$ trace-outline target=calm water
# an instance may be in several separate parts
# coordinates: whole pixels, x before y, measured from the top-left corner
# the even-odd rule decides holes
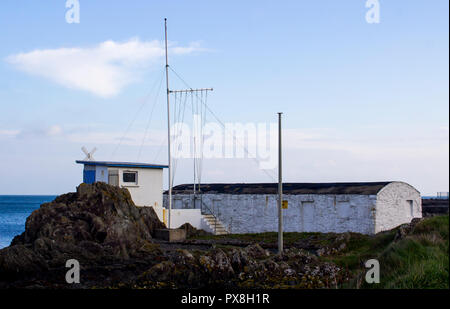
[[[56,196],[0,196],[0,249],[9,246],[14,236],[21,234],[25,229],[26,218],[35,210],[39,208],[41,204],[52,201]]]

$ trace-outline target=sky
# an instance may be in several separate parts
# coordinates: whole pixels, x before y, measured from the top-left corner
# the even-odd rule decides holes
[[[171,89],[211,87],[215,90],[208,95],[208,106],[222,123],[277,123],[277,112],[283,112],[283,180],[290,182],[404,181],[414,186],[424,195],[434,195],[439,191],[449,191],[449,6],[448,0],[379,0],[379,23],[368,23],[366,0],[337,1],[333,0],[163,1],[135,0],[131,1],[79,0],[79,23],[67,23],[66,1],[1,0],[0,8],[0,194],[60,194],[71,191],[82,181],[82,166],[75,164],[75,160],[85,158],[80,147],[97,148],[94,157],[98,160],[135,161],[167,164],[167,126],[164,75],[164,18],[168,19],[170,66],[182,79],[170,71]],[[276,180],[276,170],[262,171],[253,159],[203,159],[202,182],[269,182]],[[187,159],[178,161],[175,184],[192,182],[192,162]],[[210,114],[206,121],[218,121]]]

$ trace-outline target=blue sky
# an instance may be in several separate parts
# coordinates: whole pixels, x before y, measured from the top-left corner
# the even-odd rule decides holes
[[[166,163],[165,149],[157,137],[163,133],[166,125],[164,94],[157,91],[163,70],[163,60],[158,53],[163,36],[163,18],[169,18],[170,64],[192,87],[215,87],[207,103],[223,122],[276,122],[276,112],[284,111],[285,143],[285,181],[297,182],[403,180],[413,185],[426,195],[449,190],[449,124],[448,1],[380,0],[380,24],[367,24],[365,0],[275,1],[92,1],[80,0],[80,24],[68,24],[65,19],[65,1],[45,1],[3,0],[0,5],[0,159],[1,165],[0,194],[58,194],[73,190],[81,181],[81,167],[73,162],[84,157],[79,147],[97,147],[96,159]],[[205,160],[203,179],[211,182],[272,181],[248,160],[223,160]],[[191,163],[186,162],[178,168],[175,183],[192,181]],[[140,143],[155,99],[158,98],[149,127],[149,138],[155,136],[155,143]],[[185,86],[172,75],[172,87],[177,89]],[[125,142],[134,138],[136,143]]]

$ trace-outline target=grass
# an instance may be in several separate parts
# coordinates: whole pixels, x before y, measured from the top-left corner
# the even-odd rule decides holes
[[[449,289],[449,215],[427,218],[417,224],[409,235],[402,239],[394,241],[397,229],[372,236],[363,236],[349,241],[348,249],[345,253],[325,258],[346,269],[352,274],[353,278],[344,288],[356,288],[419,289]],[[367,284],[364,279],[365,273],[364,262],[374,258],[380,262],[380,284]]]
[[[437,288],[449,289],[449,215],[444,215],[425,219],[418,223],[407,237],[394,241],[397,229],[377,234],[372,236],[352,233],[346,241],[346,248],[333,255],[319,257],[324,261],[332,262],[347,271],[352,279],[341,288],[409,288],[414,289]],[[289,246],[299,242],[308,242],[314,245],[332,245],[339,234],[303,233],[284,233],[284,243]],[[247,242],[270,243],[277,244],[277,233],[261,233],[259,234],[239,234],[219,236],[208,235],[195,238],[199,239],[230,240],[239,240]],[[370,284],[365,283],[364,277],[366,270],[363,263],[370,259],[377,259],[380,263],[380,284]]]
[[[445,216],[439,216],[423,220],[415,227],[411,234],[397,242],[391,243],[384,251],[379,254],[380,268],[380,284],[373,286],[367,286],[367,284],[363,287],[390,288],[449,288],[449,215]]]
[[[265,244],[273,243],[277,243],[278,233],[274,232],[266,232],[264,233],[238,234],[232,234],[217,236],[213,235],[209,235],[199,236],[193,237],[193,239],[214,240],[220,241],[223,240],[237,240],[245,242],[250,242],[267,243]],[[284,232],[283,235],[283,239],[285,244],[289,245],[293,244],[298,241],[324,235],[320,233],[306,233]]]

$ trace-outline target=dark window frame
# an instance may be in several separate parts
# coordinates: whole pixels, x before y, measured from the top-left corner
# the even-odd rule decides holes
[[[137,184],[138,182],[138,171],[124,171],[122,174],[122,182],[125,184]],[[126,175],[130,175],[130,174],[134,175],[134,180],[129,179],[126,179]]]

